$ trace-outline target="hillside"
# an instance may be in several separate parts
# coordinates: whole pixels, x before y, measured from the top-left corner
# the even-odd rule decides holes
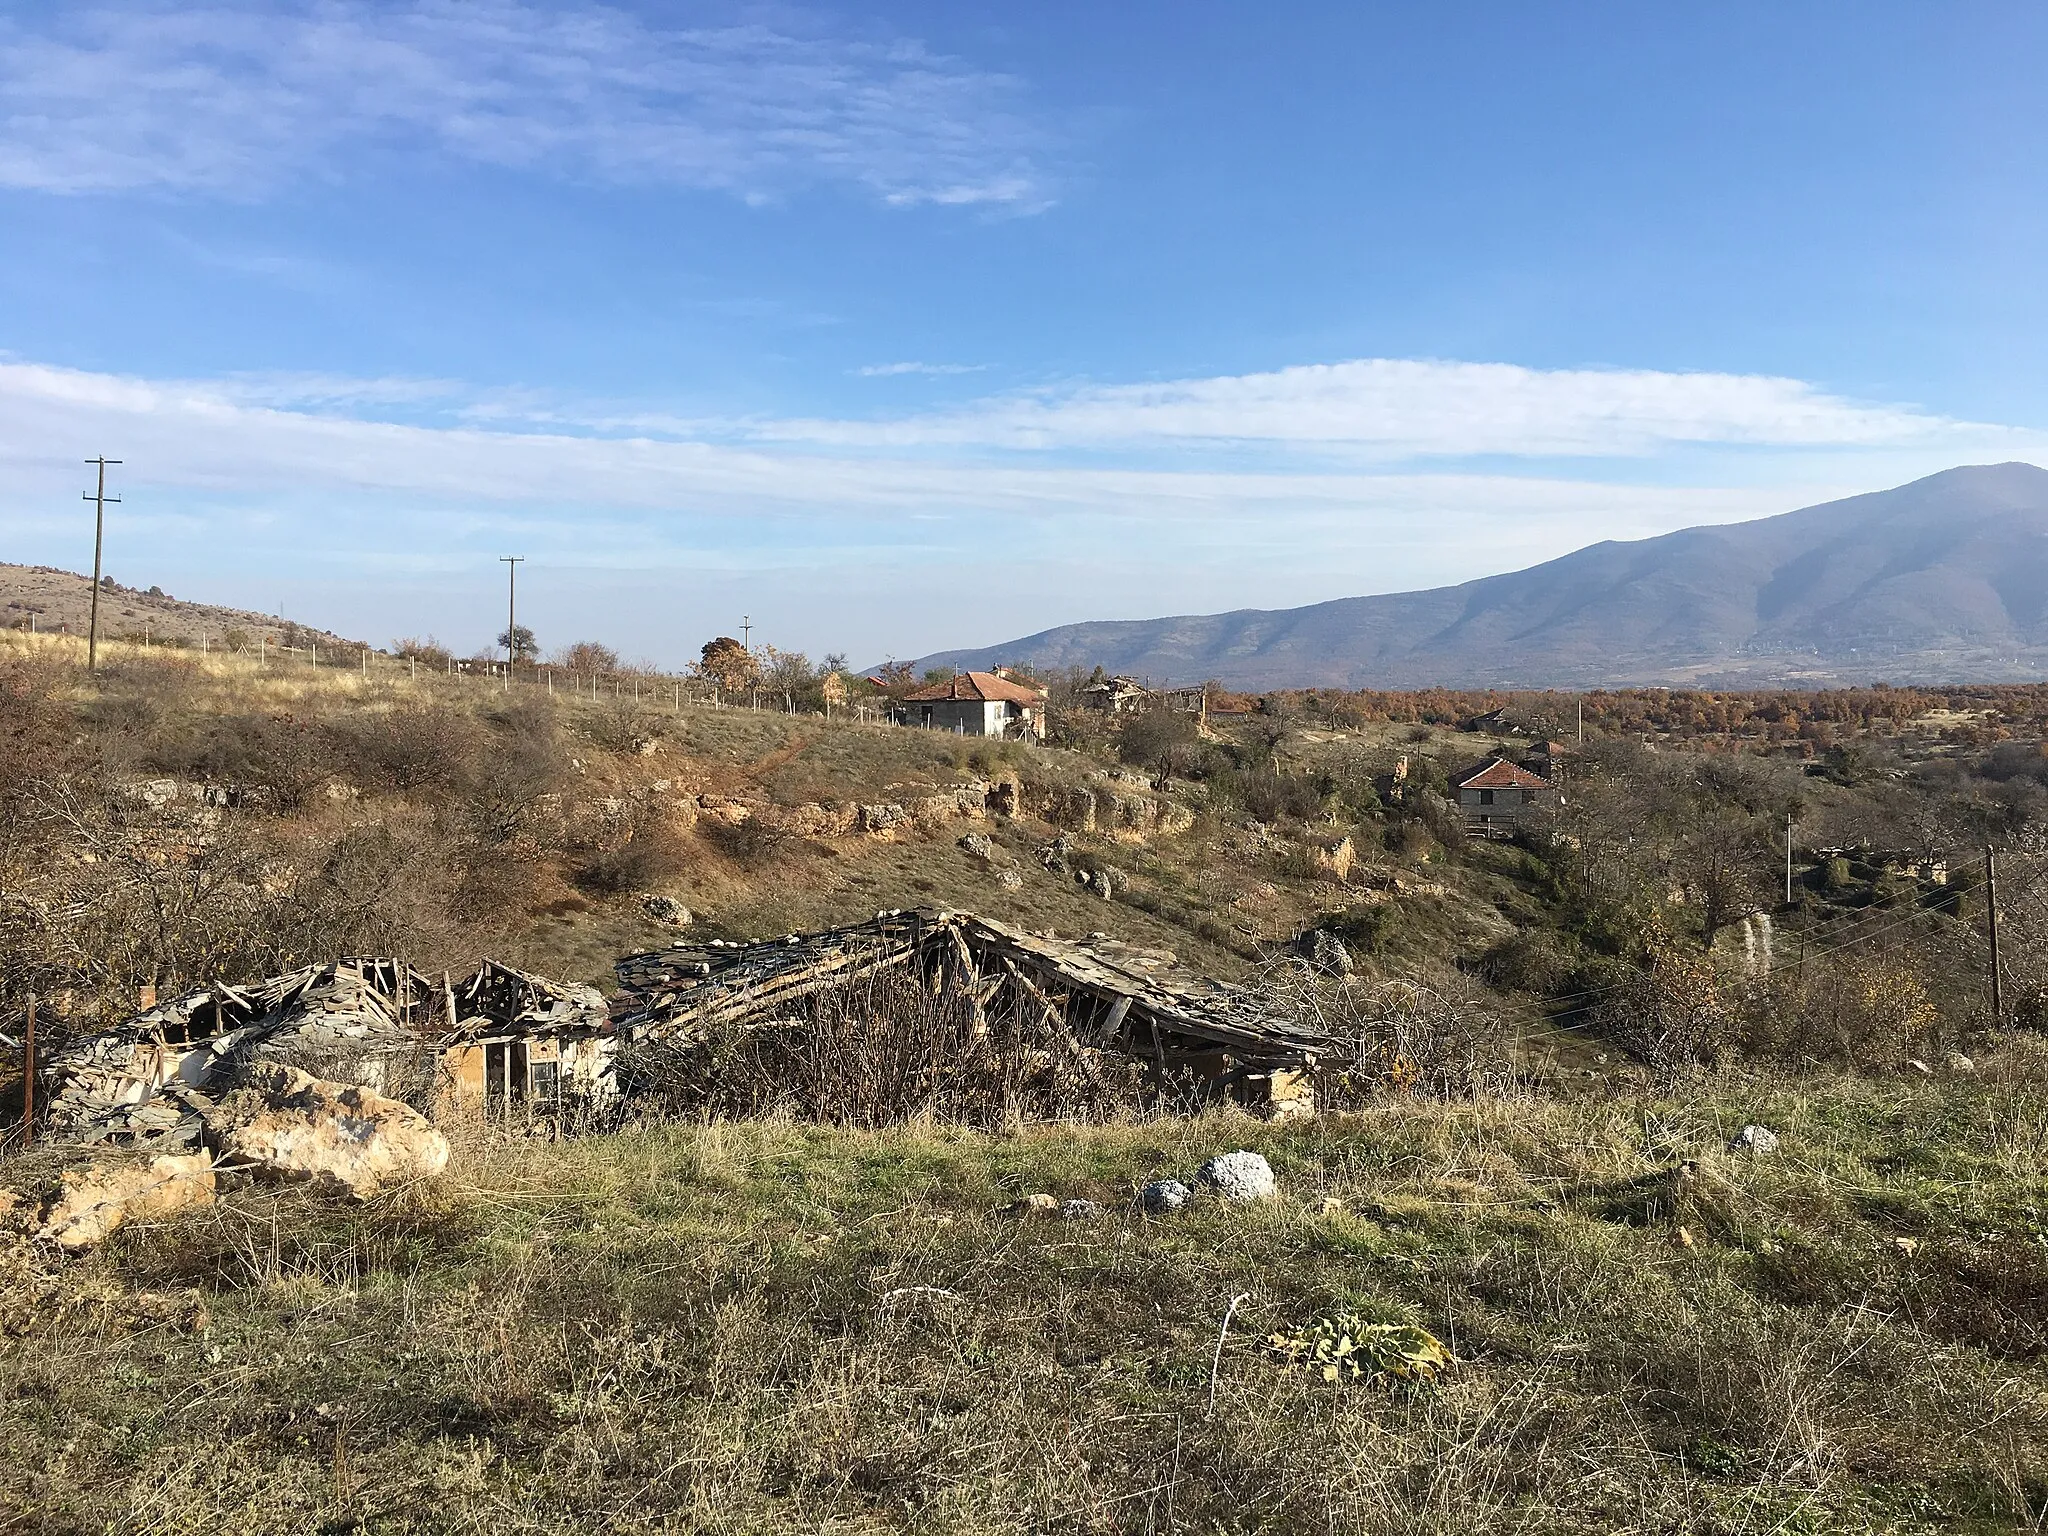
[[[100,621],[102,639],[143,638],[146,630],[151,642],[199,648],[203,640],[216,649],[230,629],[269,636],[273,646],[288,626],[323,643],[342,644],[342,636],[291,624],[275,615],[177,599],[154,587],[142,591],[110,581],[102,586]],[[89,577],[57,568],[0,563],[0,626],[53,634],[86,635],[88,627],[92,584]]]
[[[76,638],[0,632],[0,1402],[0,1530],[203,1532],[1356,1532],[2036,1532],[2048,1500],[2048,1247],[2039,1200],[2048,1148],[2047,689],[1789,696],[1757,704],[1785,739],[1719,701],[1660,697],[1674,718],[1606,720],[1625,695],[1591,701],[1595,737],[1563,762],[1571,794],[1515,840],[1472,836],[1444,791],[1493,738],[1444,724],[1473,710],[1433,694],[1375,700],[1378,717],[1340,722],[1297,699],[1250,718],[1088,714],[1065,746],[983,741],[863,721],[425,672],[383,656],[340,670],[116,643],[88,679]],[[329,956],[398,955],[432,974],[490,955],[556,978],[605,982],[620,954],[666,943],[772,939],[909,905],[973,909],[1033,933],[1116,938],[1251,988],[1272,1017],[1325,1017],[1358,1066],[1316,1065],[1319,1114],[1262,1121],[1231,1102],[1213,1056],[1174,1066],[1088,1045],[1105,1071],[1066,1112],[939,1113],[924,1086],[968,1076],[917,1022],[989,992],[854,985],[718,1040],[703,1077],[776,1091],[749,1111],[687,1112],[643,1075],[630,1114],[581,1122],[421,1094],[453,1148],[445,1170],[352,1202],[230,1162],[208,1201],[140,1212],[101,1246],[67,1254],[33,1233],[66,1179],[147,1168],[156,1151],[76,1145],[56,1133],[21,1151],[23,998],[38,997],[41,1051],[134,1017],[139,990],[258,980]],[[1141,1187],[1240,1148],[1271,1160],[1276,1197],[1143,1214]],[[1985,829],[1996,830],[2007,1018],[1992,1017],[1983,962]],[[1376,1349],[1355,1379],[1290,1364],[1286,1344],[1318,1332]],[[869,1097],[857,1113],[821,1111],[790,1085],[806,1061]],[[1783,888],[1787,818],[1798,827],[1794,892]],[[859,1027],[820,1047],[824,1008]]]
[[[1001,662],[1051,668],[1100,665],[1112,671],[1189,682],[1212,677],[1231,687],[1596,687],[1655,684],[1721,687],[1868,682],[2033,680],[2048,672],[2048,471],[2022,463],[1957,468],[1893,489],[1734,525],[1693,528],[1638,542],[1603,542],[1525,570],[1428,591],[1344,599],[1295,609],[1068,625],[995,646],[933,654],[917,665],[983,668]]]

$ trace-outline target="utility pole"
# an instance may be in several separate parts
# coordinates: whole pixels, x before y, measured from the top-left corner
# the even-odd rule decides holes
[[[2000,963],[1998,921],[1998,907],[1995,852],[1991,845],[1986,846],[1986,874],[1993,1024],[1995,1028],[2002,1020],[2004,1015],[2002,977]]]
[[[1577,719],[1577,744],[1582,746],[1584,742],[1583,701],[1582,697],[1576,701]]]
[[[1793,900],[1793,831],[1794,819],[1792,814],[1788,812],[1786,820],[1785,904],[1789,907]]]
[[[24,1039],[23,1084],[23,1150],[33,1145],[34,1133],[35,1050],[36,1006],[34,995],[29,994],[26,1004],[26,1022]]]
[[[750,633],[751,628],[750,615],[743,615],[743,649],[751,656]]]
[[[507,642],[508,658],[506,684],[508,690],[516,662],[517,646],[516,605],[516,566],[526,557],[500,557],[502,563],[508,564],[508,623]]]
[[[104,507],[109,501],[119,504],[120,498],[107,496],[105,490],[105,474],[107,466],[123,463],[102,457],[84,462],[98,466],[97,491],[84,494],[83,499],[94,501],[96,507],[93,581],[90,602],[88,654],[88,671],[96,671],[97,647],[97,622],[102,571]]]

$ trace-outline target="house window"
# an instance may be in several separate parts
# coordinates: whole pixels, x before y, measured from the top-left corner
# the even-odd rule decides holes
[[[561,1080],[560,1063],[554,1060],[536,1060],[531,1063],[531,1093],[535,1104],[545,1110],[552,1110],[558,1106]]]
[[[1493,805],[1495,801],[1495,791],[1491,789],[1481,789],[1480,794],[1480,805]]]

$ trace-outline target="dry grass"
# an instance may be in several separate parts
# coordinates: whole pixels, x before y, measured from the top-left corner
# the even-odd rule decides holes
[[[19,1529],[61,1532],[547,1531],[1322,1532],[2042,1530],[2048,1519],[2048,1380],[2041,1337],[2048,1089],[2024,1062],[2009,1081],[1720,1083],[1694,1102],[1493,1100],[1452,1107],[1401,1104],[1289,1128],[1228,1117],[990,1135],[925,1127],[851,1133],[778,1122],[657,1127],[555,1145],[466,1131],[447,1180],[355,1210],[241,1188],[204,1219],[123,1236],[66,1275],[72,1285],[206,1292],[210,1328],[120,1330],[78,1319],[0,1345],[0,1503]],[[1259,1339],[1335,1309],[1424,1324],[1461,1360],[1434,1392],[1334,1387],[1279,1367]],[[1237,1145],[1264,1149],[1283,1179],[1280,1201],[1147,1223],[1130,1206],[1139,1183]],[[1096,1222],[1017,1222],[998,1208],[1033,1190],[1102,1201]],[[1776,1158],[1732,1159],[1724,1139],[1750,1119],[1785,1136]],[[1244,1293],[1214,1373],[1219,1323]]]

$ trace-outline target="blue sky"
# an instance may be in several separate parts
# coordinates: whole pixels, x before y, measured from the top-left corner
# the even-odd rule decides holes
[[[312,6],[8,4],[0,17],[0,558],[88,564],[83,457],[125,458],[108,567],[119,579],[288,613],[373,639],[429,632],[468,648],[492,633],[503,553],[526,554],[521,598],[545,645],[588,636],[670,663],[748,614],[774,644],[867,659],[990,642],[1069,620],[1278,605],[1469,579],[1608,538],[1761,515],[1971,461],[2048,457],[2046,11],[2025,4],[1636,6],[1090,5],[620,6],[336,1]]]

